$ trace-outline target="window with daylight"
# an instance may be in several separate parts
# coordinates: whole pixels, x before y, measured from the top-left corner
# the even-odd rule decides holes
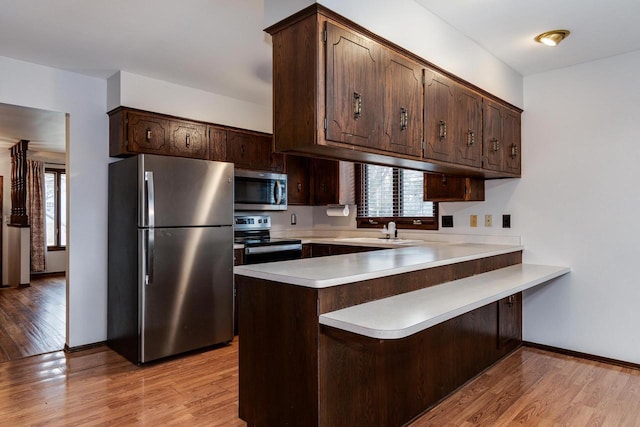
[[[64,169],[53,169],[47,168],[45,171],[45,216],[46,244],[48,250],[64,250],[66,246],[66,175]]]
[[[357,184],[356,193],[358,209],[357,216],[358,227],[380,228],[389,221],[394,221],[398,228],[411,229],[438,229],[437,203],[423,201],[423,182],[424,172],[374,165],[360,165],[357,169]]]

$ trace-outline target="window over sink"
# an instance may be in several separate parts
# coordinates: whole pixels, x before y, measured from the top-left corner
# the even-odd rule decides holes
[[[398,228],[411,229],[438,229],[438,222],[437,203],[423,201],[424,184],[423,186],[424,173],[419,171],[367,164],[361,164],[356,169],[356,202],[358,207],[357,218],[358,227],[365,228],[380,228],[390,221],[394,221]]]

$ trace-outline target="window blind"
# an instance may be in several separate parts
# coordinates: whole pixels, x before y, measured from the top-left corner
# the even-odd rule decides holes
[[[362,165],[361,174],[361,181],[358,210],[358,217],[434,217],[434,203],[423,201],[423,172],[375,165]]]

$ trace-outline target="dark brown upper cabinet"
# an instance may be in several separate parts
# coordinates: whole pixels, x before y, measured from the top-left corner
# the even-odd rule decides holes
[[[381,61],[381,49],[377,44],[363,37],[327,22],[326,27],[326,118],[327,122],[326,139],[371,148],[382,148],[379,132],[379,124],[382,120],[382,90],[379,85]]]
[[[422,150],[423,128],[423,67],[419,64],[391,51],[387,51],[384,57],[384,131],[382,139],[384,149],[391,152],[413,156],[420,156]]]
[[[426,70],[425,97],[426,148],[425,158],[478,168],[482,168],[482,99],[480,95],[447,77],[434,71]]]
[[[286,172],[288,176],[288,205],[323,205],[345,203],[354,203],[351,199],[341,198],[341,191],[346,190],[341,188],[341,184],[350,185],[354,183],[343,182],[342,171],[340,167],[340,162],[333,160],[321,159],[290,155],[285,155]]]
[[[470,166],[479,168],[482,167],[482,148],[483,144],[482,135],[482,96],[464,86],[457,84],[455,93],[454,114],[455,160],[455,164]]]
[[[169,153],[174,156],[195,158],[202,159],[210,159],[210,148],[206,125],[198,123],[181,121],[170,121],[171,136]]]
[[[485,98],[483,101],[483,110],[484,168],[496,171],[504,172],[516,176],[520,176],[521,170],[521,123],[520,112],[504,105]]]
[[[272,139],[272,135],[243,131],[227,130],[227,161],[234,163],[236,168],[269,171],[282,173],[284,169],[284,159],[282,154],[273,152]]]
[[[439,73],[429,70],[425,74],[425,113],[426,141],[425,158],[430,159],[454,163],[456,152],[455,148],[456,136],[454,131],[455,123],[454,109],[455,105],[455,82]]]
[[[497,168],[487,162],[485,142],[483,138],[482,99],[489,99],[519,115],[520,111],[499,100],[488,93],[452,75],[410,52],[386,40],[316,3],[265,30],[272,35],[273,63],[274,146],[276,151],[289,154],[386,165],[447,174],[494,178],[519,176],[515,163],[516,158],[505,158]],[[503,126],[504,132],[516,135],[515,120],[510,118]]]
[[[310,166],[310,158],[292,155],[285,155],[285,170],[287,174],[287,188],[288,186],[287,201],[288,205],[310,205],[310,179],[311,175]]]
[[[426,201],[443,202],[464,201],[485,201],[485,196],[484,179],[476,177],[452,176],[441,174],[424,173],[423,186],[423,199]]]
[[[149,112],[120,107],[109,113],[110,119],[110,156],[118,156],[122,157],[137,154],[154,154],[211,160],[211,156],[207,125],[202,123],[176,119],[172,117]]]

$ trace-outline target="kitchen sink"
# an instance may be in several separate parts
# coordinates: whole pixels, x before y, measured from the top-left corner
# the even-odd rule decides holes
[[[392,239],[369,237],[353,237],[351,238],[337,238],[333,240],[340,242],[358,243],[381,244],[404,245],[415,245],[425,243],[421,240],[399,239]]]

